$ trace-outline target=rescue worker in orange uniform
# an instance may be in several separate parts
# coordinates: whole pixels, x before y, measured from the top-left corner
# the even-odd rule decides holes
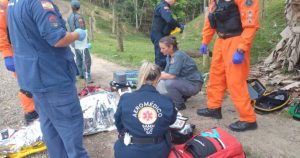
[[[259,28],[259,0],[211,0],[209,8],[209,12],[206,18],[202,34],[202,44],[200,47],[202,54],[206,54],[208,45],[216,32],[218,36],[215,42],[207,90],[208,100],[207,102],[208,108],[200,109],[197,110],[197,114],[201,116],[210,117],[218,119],[222,119],[221,107],[222,101],[227,88],[228,88],[232,101],[240,116],[240,120],[231,124],[229,128],[234,131],[243,131],[257,128],[256,115],[250,102],[250,98],[246,81],[248,77],[250,66],[250,52],[253,40],[256,32]]]
[[[7,70],[13,72],[16,77],[15,72],[13,56],[13,52],[8,35],[8,31],[6,17],[6,9],[8,4],[8,0],[0,0],[0,52],[2,52],[2,55],[4,59]],[[34,102],[32,98],[32,94],[30,92],[20,89],[20,91],[18,95],[20,100],[21,104],[23,107],[25,114],[25,118],[26,124],[28,124],[38,118],[38,115],[35,110],[34,103]]]

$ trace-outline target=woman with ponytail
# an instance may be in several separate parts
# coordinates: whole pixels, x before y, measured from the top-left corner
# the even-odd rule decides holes
[[[198,69],[196,64],[194,60],[184,52],[178,49],[178,45],[175,37],[170,36],[166,36],[161,39],[159,43],[160,48],[162,53],[167,56],[166,61],[167,64],[164,70],[161,74],[160,81],[161,79],[158,89],[161,93],[171,97],[175,105],[178,110],[182,110],[186,108],[185,103],[186,99],[197,94],[201,89],[203,82],[202,76]],[[165,87],[166,92],[163,92],[159,89],[163,89],[160,87]]]
[[[170,151],[170,146],[165,136],[168,131],[170,125],[174,123],[176,119],[177,113],[171,99],[166,96],[162,95],[156,90],[156,86],[159,80],[161,73],[160,68],[156,65],[148,62],[144,62],[140,69],[138,78],[139,88],[135,92],[122,94],[115,115],[115,124],[119,133],[119,138],[115,144],[114,149],[116,158],[167,158]]]

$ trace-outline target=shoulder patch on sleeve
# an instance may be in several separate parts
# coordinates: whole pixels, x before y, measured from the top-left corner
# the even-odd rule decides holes
[[[253,5],[253,0],[245,0],[245,5],[249,7]]]
[[[53,15],[49,16],[48,20],[52,28],[57,28],[59,25],[57,18]]]
[[[44,0],[41,1],[42,6],[45,10],[49,10],[54,11],[54,7],[52,3],[48,1]]]

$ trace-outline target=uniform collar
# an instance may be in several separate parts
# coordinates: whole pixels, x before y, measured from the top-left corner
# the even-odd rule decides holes
[[[166,4],[169,8],[170,6],[171,5],[164,0],[160,1],[164,4]]]
[[[144,84],[144,86],[143,84],[139,90],[140,91],[148,91],[157,92],[156,88],[153,86],[148,84]]]

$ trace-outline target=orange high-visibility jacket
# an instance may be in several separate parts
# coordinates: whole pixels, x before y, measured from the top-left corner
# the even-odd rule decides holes
[[[259,28],[259,1],[257,0],[233,0],[238,7],[240,14],[241,21],[243,29],[243,31],[241,35],[242,39],[238,45],[238,49],[239,48],[245,51],[250,51],[251,45],[255,35],[255,33]],[[208,45],[213,37],[214,34],[216,30],[212,28],[211,27],[207,16],[206,14],[205,23],[203,28],[202,37],[202,44],[204,44]],[[209,11],[209,12],[213,12],[215,8],[215,2],[214,0],[210,0]],[[248,1],[253,4],[251,5],[246,5],[246,1]]]
[[[6,15],[6,11],[8,3],[8,0],[0,0],[0,52],[2,52],[2,54],[3,58],[9,56],[13,56],[13,52],[12,47],[9,41],[8,35],[7,24]]]

